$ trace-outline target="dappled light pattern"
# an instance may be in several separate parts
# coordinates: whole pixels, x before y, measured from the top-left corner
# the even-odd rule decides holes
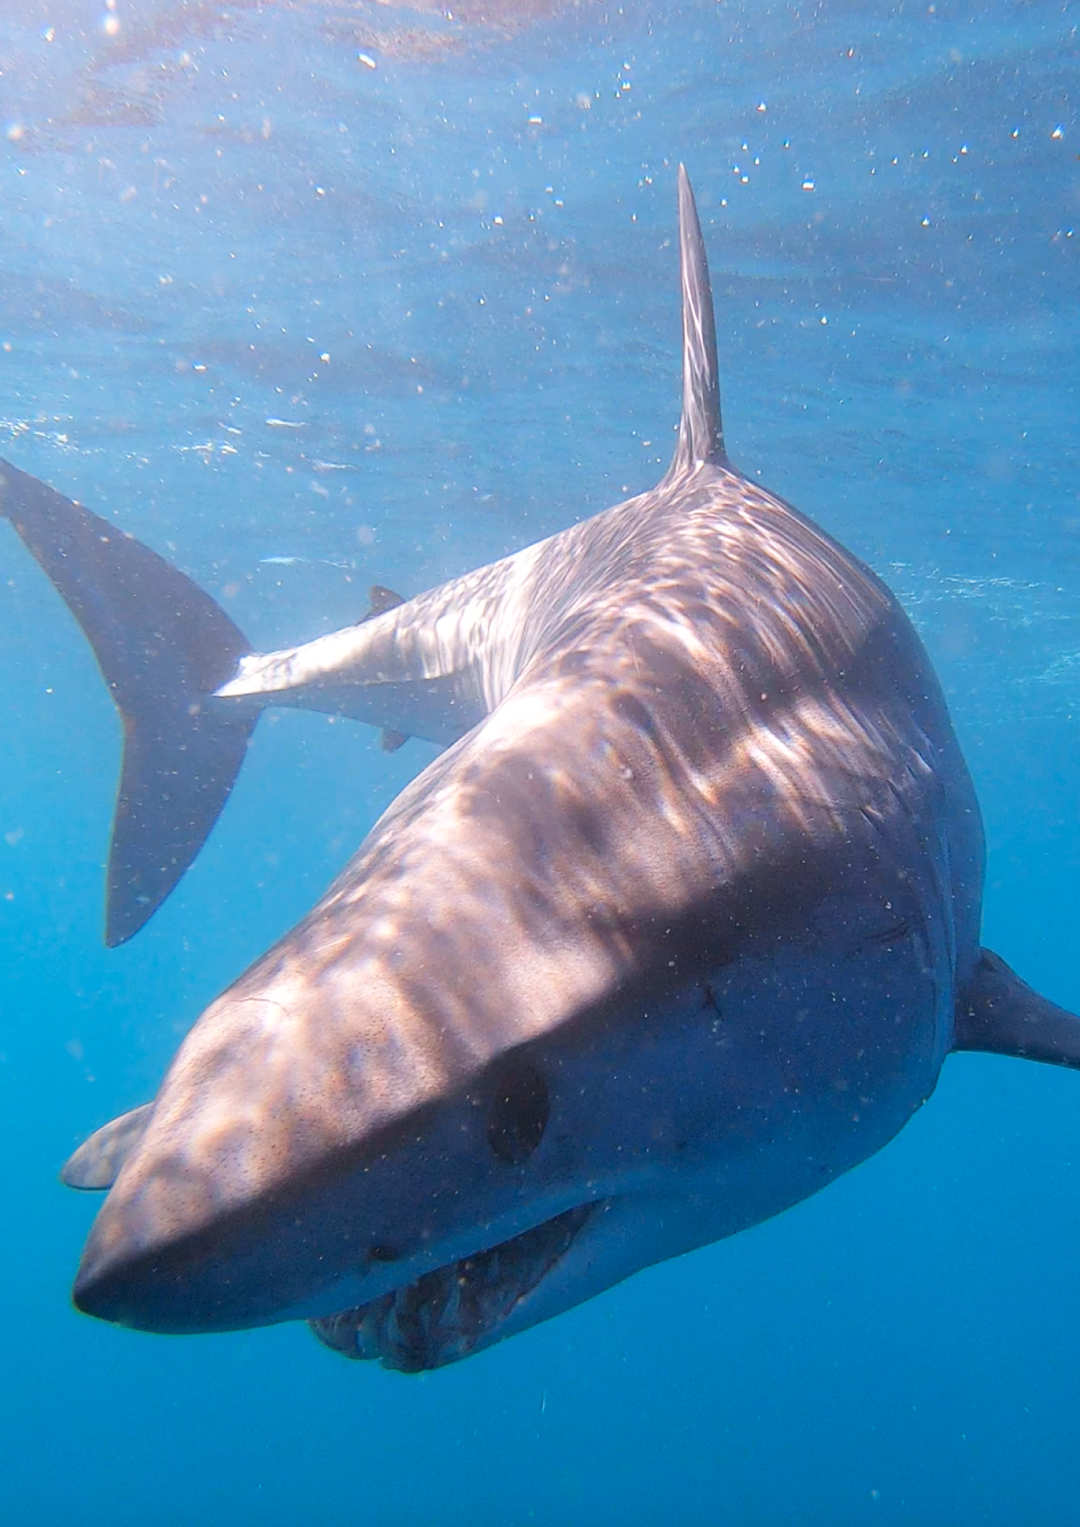
[[[886,587],[806,519],[729,468],[723,452],[708,272],[689,183],[679,172],[685,399],[676,457],[659,487],[500,562],[298,649],[243,658],[210,706],[308,705],[451,744],[396,800],[317,907],[207,1010],[183,1044],[89,1237],[74,1294],[83,1310],[151,1330],[206,1331],[306,1316],[333,1348],[407,1369],[440,1366],[585,1299],[643,1267],[776,1214],[882,1146],[928,1096],[952,1040],[955,994],[977,963],[982,827],[941,694],[916,636]]]
[[[915,940],[934,979],[936,1024],[948,1010],[956,952],[975,940],[976,900],[953,897],[956,884],[979,885],[978,818],[943,801],[942,771],[963,771],[936,684],[910,627],[883,586],[801,516],[725,467],[704,466],[532,550],[327,640],[356,644],[335,683],[374,694],[395,653],[402,675],[417,660],[489,699],[491,713],[404,790],[320,905],[207,1011],[179,1051],[140,1147],[124,1169],[88,1243],[77,1296],[86,1308],[160,1329],[195,1329],[277,1318],[301,1302],[319,1272],[328,1286],[355,1275],[358,1307],[489,1245],[498,1213],[513,1236],[574,1206],[573,1193],[518,1193],[510,1211],[484,1173],[470,1204],[468,1164],[481,1149],[444,1110],[470,1092],[507,1050],[557,1034],[633,985],[657,994],[736,964],[778,929],[809,925],[814,908],[848,888],[854,898],[879,881],[878,939]],[[926,1057],[924,1095],[949,1041],[941,1030]],[[854,958],[855,932],[837,927],[841,958]],[[610,1187],[578,1187],[576,1203]]]
[[[362,72],[383,62],[405,65],[454,60],[458,55],[508,47],[530,29],[568,17],[587,16],[600,10],[598,0],[468,0],[449,6],[441,0],[230,0],[151,0],[143,6],[104,5],[100,19],[79,27],[80,59],[56,90],[49,111],[33,122],[19,123],[17,142],[21,153],[70,152],[79,134],[105,129],[152,130],[180,108],[192,77],[204,64],[204,53],[211,44],[229,45],[278,26],[288,26],[294,45],[301,46],[308,37],[321,40]],[[208,135],[220,124],[209,122],[200,129]],[[366,50],[356,64],[357,48]]]

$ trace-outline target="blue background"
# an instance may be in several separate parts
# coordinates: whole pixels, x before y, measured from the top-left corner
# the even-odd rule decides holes
[[[413,593],[652,485],[673,448],[679,387],[673,167],[685,159],[697,189],[712,263],[730,453],[872,563],[902,596],[938,665],[987,818],[986,940],[1048,997],[1080,1009],[1080,502],[1077,497],[1080,344],[1080,5],[1055,1],[762,3],[394,5],[305,0],[217,5],[207,0],[7,0],[0,21],[0,442],[5,454],[148,540],[216,594],[258,646],[283,645],[358,618],[373,581]],[[287,713],[263,723],[228,811],[182,888],[130,947],[101,948],[103,869],[119,750],[119,724],[79,632],[11,531],[0,533],[0,1125],[6,1188],[0,1279],[0,1518],[15,1524],[579,1524],[1057,1523],[1079,1520],[1080,1077],[977,1055],[949,1060],[934,1098],[889,1149],[811,1201],[748,1234],[648,1272],[585,1306],[453,1369],[413,1378],[340,1362],[299,1326],[195,1340],[135,1336],[76,1316],[67,1292],[95,1200],[63,1191],[56,1169],[88,1130],[152,1094],[178,1040],[205,1003],[308,907],[429,749],[416,742],[389,758],[365,729]]]

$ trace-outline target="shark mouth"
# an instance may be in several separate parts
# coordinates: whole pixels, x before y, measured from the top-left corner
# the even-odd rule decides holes
[[[378,1359],[385,1368],[415,1373],[440,1367],[468,1356],[554,1268],[601,1203],[591,1202],[571,1209],[515,1237],[434,1270],[411,1283],[370,1302],[308,1323],[320,1341],[343,1356],[357,1360]]]

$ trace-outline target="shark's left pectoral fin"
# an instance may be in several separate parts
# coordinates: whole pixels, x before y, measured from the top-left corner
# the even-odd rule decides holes
[[[1002,1054],[1080,1069],[1080,1017],[1048,1001],[1023,982],[998,956],[984,949],[971,981],[957,1003],[954,1049]]]
[[[111,1187],[125,1160],[145,1132],[153,1104],[145,1103],[115,1118],[92,1134],[72,1155],[61,1170],[60,1179],[66,1186],[83,1190],[105,1190]]]

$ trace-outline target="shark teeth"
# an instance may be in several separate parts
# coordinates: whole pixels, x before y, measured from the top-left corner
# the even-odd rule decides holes
[[[429,1272],[412,1283],[361,1306],[308,1322],[320,1342],[352,1360],[378,1360],[387,1368],[410,1373],[436,1368],[471,1355],[486,1333],[501,1324],[556,1265],[599,1204],[595,1202],[579,1205],[509,1240]]]

